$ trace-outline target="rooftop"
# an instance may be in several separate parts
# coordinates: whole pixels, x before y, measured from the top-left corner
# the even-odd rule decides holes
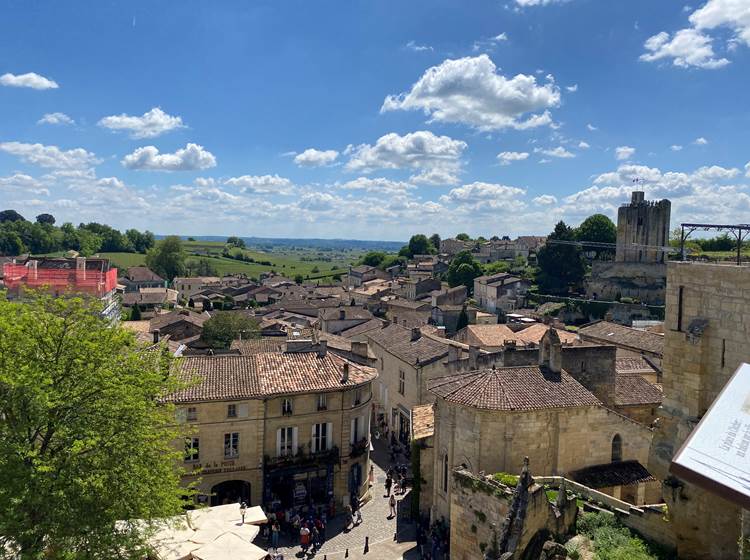
[[[521,346],[525,345],[524,341],[518,339],[517,334],[504,324],[491,324],[489,325],[469,325],[465,327],[466,335],[474,338],[482,346],[498,347],[503,346],[507,340],[520,341]]]
[[[434,404],[427,404],[425,405],[419,405],[412,408],[412,421],[413,439],[419,439],[429,437],[434,435]]]
[[[160,329],[168,325],[182,321],[186,321],[201,327],[210,317],[206,314],[195,313],[184,309],[182,310],[177,310],[164,314],[157,315],[150,320],[150,330]]]
[[[542,323],[537,323],[515,333],[517,339],[527,343],[538,345],[543,337],[549,329],[549,326]],[[568,345],[575,344],[579,339],[576,334],[562,329],[555,329],[563,345]]]
[[[341,306],[337,307],[330,307],[324,308],[319,311],[318,317],[323,320],[360,320],[367,321],[373,317],[372,313],[366,309],[356,306]]]
[[[583,337],[606,344],[610,344],[659,355],[663,355],[664,343],[664,336],[646,331],[640,330],[606,321],[597,321],[581,327],[578,332]]]
[[[570,472],[568,476],[573,480],[583,485],[593,489],[627,485],[642,482],[654,481],[655,479],[647,469],[636,460],[630,460],[628,461],[616,462],[591,466]]]
[[[229,347],[233,350],[238,350],[241,355],[251,355],[270,352],[281,352],[284,350],[286,339],[281,337],[264,337],[266,338],[239,340],[234,340]]]
[[[416,340],[412,340],[413,336],[413,330],[392,324],[381,329],[368,331],[366,335],[368,339],[378,344],[392,354],[412,365],[422,365],[433,362],[448,355],[449,345],[435,340],[429,337],[420,335]]]
[[[663,399],[663,395],[660,389],[643,378],[641,374],[637,373],[622,373],[618,371],[616,376],[615,385],[615,404],[619,406],[660,405]]]
[[[251,355],[186,357],[179,364],[179,371],[182,378],[191,383],[188,387],[170,396],[168,400],[177,403],[253,399],[313,392],[331,392],[351,388],[377,379],[377,370],[348,361],[330,352],[321,357],[315,352],[297,352],[289,353],[271,352]],[[345,363],[349,372],[347,382],[341,381]]]
[[[373,318],[365,322],[342,331],[339,335],[345,338],[351,338],[373,330],[382,328],[384,323],[381,319],[375,318]]]
[[[126,277],[133,282],[164,282],[164,279],[154,272],[149,268],[145,266],[135,266],[127,268],[126,273]]]
[[[541,366],[521,366],[479,370],[434,379],[428,382],[428,387],[431,392],[449,402],[486,410],[516,411],[593,406],[602,404],[593,394],[564,371],[556,374]]]

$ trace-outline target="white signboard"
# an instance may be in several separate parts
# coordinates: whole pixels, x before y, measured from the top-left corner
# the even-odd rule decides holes
[[[731,378],[692,433],[675,456],[670,469],[674,474],[707,490],[717,494],[746,508],[750,508],[750,365],[742,364]]]

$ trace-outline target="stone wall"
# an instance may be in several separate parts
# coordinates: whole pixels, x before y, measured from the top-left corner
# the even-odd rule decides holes
[[[741,362],[750,362],[750,346],[748,342],[750,319],[750,268],[742,266],[680,262],[670,262],[668,268],[663,375],[664,400],[661,417],[654,439],[649,467],[654,476],[666,479],[671,459]],[[737,506],[671,476],[663,490],[674,522],[678,549],[681,558],[702,558],[733,559],[738,557],[738,543],[741,533],[741,511]],[[700,336],[690,336],[688,330],[692,321],[699,318],[709,321]]]
[[[660,263],[593,261],[591,275],[586,285],[586,293],[588,298],[605,301],[614,301],[622,297],[637,299],[646,304],[653,305],[663,305],[664,301],[666,284],[666,265]]]
[[[658,249],[669,244],[669,233],[671,204],[669,200],[653,201],[645,201],[643,191],[634,191],[632,195],[631,203],[620,207],[618,211],[616,261],[621,262],[647,262],[664,263],[666,254]]]
[[[610,407],[614,404],[615,390],[615,366],[616,350],[614,346],[581,345],[577,346],[562,346],[562,368],[575,379],[594,394],[598,399]]]

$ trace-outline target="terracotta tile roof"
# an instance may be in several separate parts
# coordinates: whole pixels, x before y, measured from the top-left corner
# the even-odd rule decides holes
[[[381,319],[373,318],[368,321],[350,328],[342,331],[339,335],[345,338],[350,338],[367,332],[376,329],[382,328],[384,323]]]
[[[637,373],[622,373],[618,372],[616,375],[615,386],[615,404],[619,406],[652,405],[659,405],[662,403],[663,395],[660,389],[643,378],[641,374]]]
[[[126,277],[133,282],[164,282],[164,279],[147,267],[145,266],[135,266],[133,267],[128,267],[126,271]]]
[[[388,301],[388,307],[396,307],[409,309],[416,310],[421,310],[423,309],[428,310],[432,308],[431,302],[429,299],[425,301],[413,301],[405,299],[398,298]]]
[[[377,379],[377,370],[351,362],[328,351],[324,357],[319,357],[317,352],[305,352],[283,353],[272,352],[238,356],[216,356],[186,357],[179,364],[179,375],[193,384],[170,396],[167,400],[177,403],[230,400],[254,399],[313,392],[327,392],[350,388]],[[343,364],[349,364],[349,380],[342,384]]]
[[[586,467],[569,473],[568,477],[576,482],[593,489],[627,485],[642,482],[647,482],[656,480],[647,469],[636,460],[617,462]]]
[[[364,274],[375,270],[375,267],[368,265],[358,265],[360,266],[353,267],[351,270],[352,273],[359,274]]]
[[[430,363],[448,355],[449,345],[421,335],[417,340],[412,340],[412,330],[393,324],[382,329],[368,331],[366,335],[368,339],[376,343],[392,354],[412,365],[422,365]]]
[[[420,439],[432,436],[434,435],[434,411],[433,404],[414,406],[412,409],[412,427],[414,439]]]
[[[428,382],[429,390],[446,401],[481,409],[511,411],[592,406],[602,404],[594,395],[564,371],[559,374],[555,374],[538,366],[522,366],[480,370],[444,377],[436,378]]]
[[[191,312],[183,309],[164,314],[158,315],[151,319],[150,324],[150,330],[153,330],[182,321],[186,321],[202,327],[205,322],[210,318],[208,315]]]
[[[466,327],[467,343],[476,341],[481,346],[497,347],[502,346],[506,340],[513,340],[518,342],[517,346],[525,346],[525,342],[517,337],[517,333],[513,331],[505,324],[492,324],[488,325],[469,325]]]
[[[615,366],[616,372],[625,374],[630,373],[637,373],[656,374],[660,371],[656,367],[647,360],[642,357],[620,357],[615,359]]]
[[[549,326],[541,323],[537,323],[515,333],[518,339],[527,343],[538,345],[543,337],[549,329]],[[563,344],[575,344],[579,339],[575,333],[560,329],[555,329],[560,339]]]
[[[366,309],[358,306],[340,306],[338,307],[328,307],[320,310],[318,314],[318,318],[325,320],[368,320],[373,317],[372,313]],[[343,319],[341,316],[343,311]]]
[[[663,355],[664,343],[664,337],[658,334],[640,330],[610,322],[604,321],[598,321],[582,327],[578,331],[581,336],[601,343],[630,348],[639,351],[647,352],[659,355]]]
[[[266,337],[266,338],[242,340],[233,340],[230,346],[230,349],[239,351],[241,355],[251,355],[268,352],[282,352],[285,346],[286,338],[282,337]]]

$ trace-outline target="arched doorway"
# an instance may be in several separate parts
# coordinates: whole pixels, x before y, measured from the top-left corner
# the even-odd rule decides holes
[[[231,480],[216,484],[211,489],[211,497],[210,506],[220,505],[243,502],[250,504],[251,500],[251,486],[249,482],[240,480]]]
[[[622,439],[620,435],[616,434],[613,438],[611,448],[611,462],[618,462],[622,461]]]

